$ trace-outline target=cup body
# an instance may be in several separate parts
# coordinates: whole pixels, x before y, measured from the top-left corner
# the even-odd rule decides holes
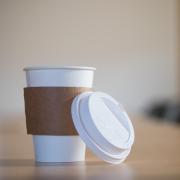
[[[23,68],[26,73],[26,79],[27,87],[85,87],[92,88],[94,72],[95,68],[89,67],[64,66],[66,67],[35,67]],[[33,135],[33,140],[35,159],[38,162],[68,162],[85,161],[85,150],[86,148],[84,143],[79,136],[58,136],[50,135],[52,136],[46,135]]]

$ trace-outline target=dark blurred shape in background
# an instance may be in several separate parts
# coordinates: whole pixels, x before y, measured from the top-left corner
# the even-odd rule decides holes
[[[174,101],[164,100],[166,101],[161,101],[152,103],[146,111],[147,115],[154,118],[155,119],[159,121],[167,121],[180,124],[180,101]]]

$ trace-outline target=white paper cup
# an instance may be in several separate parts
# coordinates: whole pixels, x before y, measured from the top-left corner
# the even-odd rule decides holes
[[[89,67],[65,66],[63,67],[28,67],[23,69],[26,73],[26,77],[27,87],[87,87],[91,88],[93,83],[93,79],[94,73],[95,68]],[[79,136],[61,136],[37,135],[33,135],[33,139],[35,158],[36,162],[68,162],[85,161],[85,145]]]

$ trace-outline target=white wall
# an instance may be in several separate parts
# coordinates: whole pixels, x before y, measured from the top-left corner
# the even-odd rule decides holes
[[[156,98],[173,97],[177,95],[177,67],[176,60],[177,56],[176,7],[176,0],[111,0],[107,1],[93,0],[86,1],[82,0],[71,1],[67,0],[0,0],[0,120],[4,120],[6,116],[16,114],[24,116],[23,99],[23,88],[25,85],[25,76],[21,69],[25,66],[48,65],[81,65],[98,67],[95,76],[95,88],[109,93],[125,105],[126,109],[134,113],[142,112],[147,103]]]

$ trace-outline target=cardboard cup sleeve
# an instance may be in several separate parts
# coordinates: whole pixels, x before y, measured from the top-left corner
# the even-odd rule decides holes
[[[83,92],[89,91],[93,91],[92,90],[91,88],[79,87],[25,87],[24,90],[25,109],[27,134],[38,135],[78,135],[78,134],[74,126],[73,121],[71,115],[71,104],[74,98],[74,97]]]

